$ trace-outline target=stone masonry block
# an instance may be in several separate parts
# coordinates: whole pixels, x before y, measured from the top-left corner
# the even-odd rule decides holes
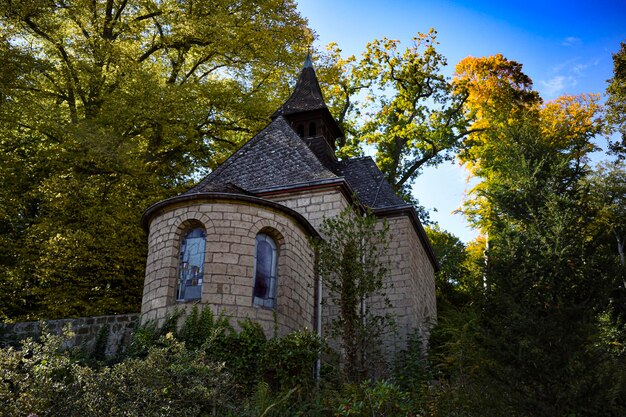
[[[209,251],[215,253],[226,253],[230,252],[230,248],[231,244],[228,242],[220,242],[210,241],[207,245],[208,252]]]
[[[238,265],[228,265],[227,268],[227,274],[232,276],[241,277],[248,276],[248,268],[244,266]]]
[[[254,251],[254,245],[252,244],[232,244],[230,248],[230,252],[242,255],[252,255]]]
[[[239,255],[230,253],[216,253],[214,254],[213,255],[213,262],[215,263],[234,264],[238,264],[239,260]]]

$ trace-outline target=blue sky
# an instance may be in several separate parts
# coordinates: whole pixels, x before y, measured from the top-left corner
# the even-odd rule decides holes
[[[606,87],[606,80],[612,76],[612,54],[618,50],[620,41],[626,41],[626,0],[606,1],[530,1],[520,2],[498,1],[414,1],[388,0],[384,1],[364,0],[298,0],[298,9],[317,35],[316,47],[322,47],[332,41],[336,42],[346,55],[361,53],[366,43],[376,38],[387,37],[407,43],[417,32],[426,32],[432,27],[438,31],[439,50],[448,60],[447,74],[451,75],[457,62],[467,56],[485,56],[501,53],[507,58],[523,64],[525,73],[533,79],[535,87],[546,101],[564,94],[603,93]],[[425,171],[415,183],[414,193],[423,205],[430,209],[437,209],[430,216],[443,227],[467,242],[477,234],[467,224],[462,215],[451,213],[460,206],[468,186],[465,171],[456,164],[449,163]],[[599,137],[598,142],[602,147],[606,141]]]

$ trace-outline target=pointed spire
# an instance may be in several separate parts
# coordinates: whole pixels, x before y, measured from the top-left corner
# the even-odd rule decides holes
[[[334,151],[336,139],[342,137],[343,133],[327,107],[313,66],[310,49],[309,48],[302,70],[291,95],[279,109],[271,117],[273,121],[280,116],[284,116],[292,128],[307,144],[323,165],[332,170],[336,161],[336,157]]]
[[[312,58],[311,57],[310,48],[309,48],[303,67],[304,68],[313,68]]]
[[[317,78],[313,65],[311,55],[309,50],[306,57],[303,68],[291,95],[287,100],[271,117],[273,119],[280,115],[286,115],[310,111],[323,109],[327,108]]]

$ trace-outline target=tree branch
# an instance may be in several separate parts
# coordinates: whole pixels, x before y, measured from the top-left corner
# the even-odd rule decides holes
[[[47,33],[42,30],[28,17],[24,17],[24,21],[34,32],[53,45],[58,51],[68,70],[70,78],[74,83],[74,85],[83,104],[85,104],[86,99],[80,85],[78,77],[72,65],[68,54],[64,47],[59,42],[55,42]],[[68,88],[73,91],[68,91],[68,97],[74,98],[73,87],[68,82]],[[75,103],[68,103],[71,106],[75,106]]]
[[[140,16],[133,19],[133,21],[137,22],[155,17],[157,16],[161,16],[163,12],[159,11],[154,11],[156,12],[149,13],[145,15]],[[125,1],[124,4],[126,3]]]
[[[148,58],[155,52],[163,48],[163,44],[159,43],[158,43],[156,44],[155,44],[149,49],[140,56],[137,61],[138,62],[140,63],[144,61]]]

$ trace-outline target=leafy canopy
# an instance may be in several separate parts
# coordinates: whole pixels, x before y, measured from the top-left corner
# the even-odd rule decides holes
[[[325,93],[346,134],[346,140],[340,143],[340,155],[355,155],[364,144],[376,146],[376,162],[392,186],[406,198],[410,199],[410,185],[425,166],[438,164],[445,160],[451,160],[466,135],[470,133],[468,127],[469,121],[461,110],[464,102],[468,97],[467,92],[460,88],[454,89],[452,84],[441,72],[447,61],[437,50],[436,30],[431,29],[427,34],[420,33],[412,39],[411,45],[403,50],[400,41],[384,38],[368,43],[359,60],[354,57],[341,58],[341,50],[334,44],[329,45],[329,52],[320,72],[322,81],[330,84]]]
[[[0,4],[0,64],[7,74],[0,83],[0,274],[5,278],[0,285],[0,317],[16,319],[51,318],[135,311],[139,309],[146,252],[146,238],[138,223],[142,209],[182,190],[208,168],[214,168],[266,123],[266,119],[288,93],[286,78],[297,70],[311,35],[292,0],[265,0],[254,2],[213,1],[73,0],[69,1],[17,0]]]

